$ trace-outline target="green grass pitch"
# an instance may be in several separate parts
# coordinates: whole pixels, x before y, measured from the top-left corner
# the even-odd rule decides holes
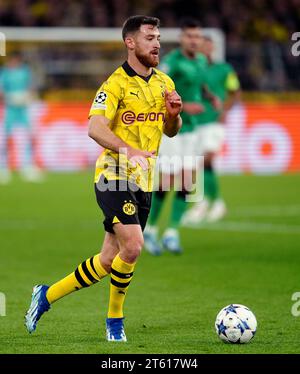
[[[32,286],[38,283],[50,284],[74,270],[81,261],[98,252],[103,237],[102,218],[94,197],[92,172],[73,174],[49,174],[45,183],[39,185],[25,184],[16,177],[11,185],[0,188],[0,291],[6,295],[7,305],[6,316],[0,316],[0,353],[300,353],[300,319],[291,314],[292,294],[300,290],[300,175],[272,176],[225,176],[221,178],[223,194],[228,204],[229,213],[224,221],[198,229],[181,229],[184,254],[176,257],[166,252],[157,259],[143,252],[136,269],[135,276],[129,290],[125,306],[127,343],[114,344],[105,341],[105,320],[107,308],[109,279],[88,289],[77,292],[58,302],[42,318],[35,333],[30,336],[25,330],[23,323],[24,314],[29,304]],[[246,345],[228,345],[220,341],[214,330],[214,323],[217,312],[228,303],[241,303],[251,308],[259,321],[257,334],[251,343]]]

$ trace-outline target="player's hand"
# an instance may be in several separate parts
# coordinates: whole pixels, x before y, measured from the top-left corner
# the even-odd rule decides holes
[[[183,111],[190,115],[194,115],[199,114],[204,112],[204,108],[201,104],[193,102],[187,102],[183,104]]]
[[[174,90],[171,92],[170,92],[166,90],[165,93],[165,100],[166,108],[170,119],[171,118],[175,118],[179,115],[182,110],[183,105],[182,102],[181,98],[175,90]]]
[[[211,103],[214,108],[218,111],[221,111],[223,108],[223,104],[221,100],[217,96],[213,96],[211,100]]]
[[[149,164],[147,158],[156,158],[156,151],[144,151],[132,148],[128,148],[127,151],[127,157],[133,167],[135,167],[139,164],[143,170],[148,170],[149,168]]]

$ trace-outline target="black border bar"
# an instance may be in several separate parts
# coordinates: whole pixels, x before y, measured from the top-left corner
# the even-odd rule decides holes
[[[129,372],[135,372],[146,369],[157,370],[196,370],[217,368],[223,372],[235,372],[240,370],[262,368],[266,370],[274,367],[278,368],[286,369],[300,364],[300,355],[292,354],[207,354],[98,354],[0,354],[0,373],[3,368],[9,369],[16,368],[28,368],[31,372],[36,370],[40,373],[45,369],[46,371],[51,368],[51,371],[64,367],[68,367],[68,369],[85,369],[89,368],[105,370],[113,370],[117,369]]]

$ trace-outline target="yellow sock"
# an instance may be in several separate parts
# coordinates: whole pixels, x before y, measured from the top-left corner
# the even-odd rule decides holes
[[[74,272],[70,274],[50,287],[49,288],[46,295],[48,301],[51,304],[63,297],[71,293],[84,287],[88,287],[98,282],[108,274],[102,266],[100,262],[100,254],[90,258],[79,265]]]
[[[123,306],[127,290],[133,275],[133,271],[136,263],[131,264],[124,262],[118,254],[112,262],[111,271],[110,297],[109,301],[108,318],[123,318]]]

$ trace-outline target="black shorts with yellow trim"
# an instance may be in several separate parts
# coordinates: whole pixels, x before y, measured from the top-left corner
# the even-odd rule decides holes
[[[113,227],[115,223],[121,223],[125,225],[138,224],[141,226],[142,231],[144,231],[150,210],[151,204],[152,193],[143,191],[136,185],[125,180],[108,180],[103,176],[101,176],[99,182],[95,184],[95,191],[98,204],[102,211],[105,218],[103,222],[105,230],[110,233],[114,233]]]

